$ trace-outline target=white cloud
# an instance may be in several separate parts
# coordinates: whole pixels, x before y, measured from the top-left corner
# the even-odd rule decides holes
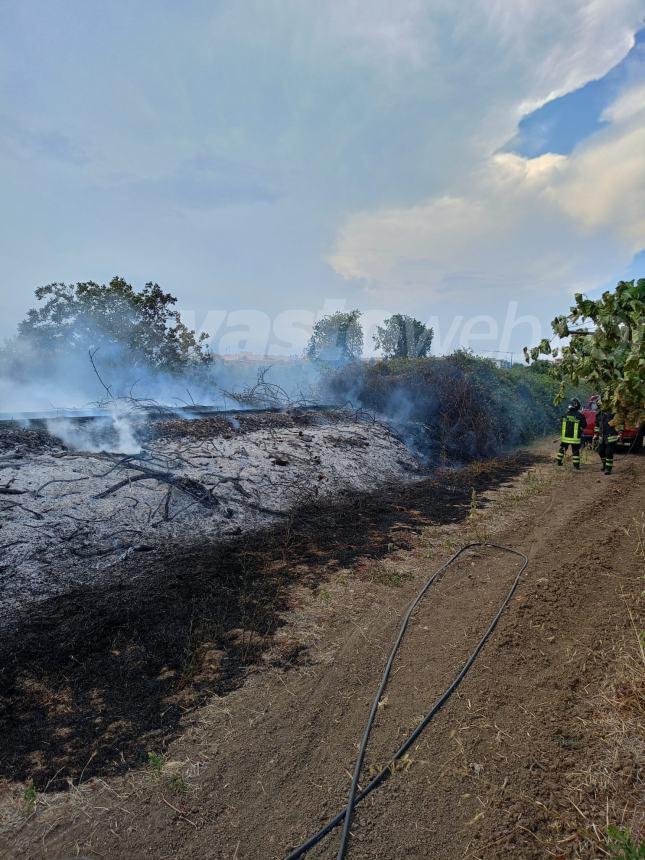
[[[429,38],[431,26],[424,3],[419,0],[399,0],[395,5],[388,0],[371,0],[368,12],[363,0],[343,0],[321,5],[320,10],[331,37],[340,41],[348,49],[356,52],[358,57],[372,61],[376,60],[381,63],[393,61],[405,64],[419,65],[432,52],[433,40]]]
[[[645,111],[635,110],[638,92],[625,93],[605,114],[613,124],[567,156],[548,154],[530,160],[511,153],[495,154],[473,170],[455,193],[431,198],[411,207],[387,207],[350,216],[341,229],[328,263],[346,279],[362,279],[367,289],[386,297],[404,288],[411,296],[454,295],[459,290],[473,297],[484,288],[491,301],[498,295],[529,295],[535,291],[554,293],[590,288],[609,278],[645,245]]]
[[[434,180],[434,191],[413,205],[387,205],[355,212],[344,219],[328,261],[336,272],[383,299],[394,298],[403,288],[411,301],[436,296],[495,300],[500,294],[529,295],[588,289],[614,276],[645,243],[642,227],[642,124],[634,122],[641,94],[638,90],[618,101],[605,113],[613,128],[568,157],[550,154],[530,160],[510,154],[492,154],[515,134],[520,117],[550,100],[607,73],[629,50],[645,10],[644,0],[546,0],[537,4],[534,0],[477,0],[465,12],[447,0],[433,4],[434,48],[422,55],[417,45],[409,51],[417,63],[424,62],[434,110],[442,106],[436,122],[452,131],[453,160],[442,151],[451,138],[435,134],[429,151],[439,164],[451,165]],[[366,37],[362,50],[374,49],[374,62],[379,62],[377,46]],[[404,41],[396,40],[404,58]]]
[[[626,253],[636,253],[645,248],[645,121],[642,126],[628,129],[585,149],[572,157],[564,174],[561,186],[554,189],[554,196],[560,206],[589,236],[590,241],[594,241],[598,235],[606,232],[613,236],[616,242],[624,245]]]
[[[606,108],[602,115],[602,119],[611,123],[627,122],[631,120],[638,120],[645,111],[645,83],[630,87],[626,90],[611,104]]]
[[[639,242],[639,202],[629,192],[639,165],[631,158],[639,142],[637,126],[626,128],[635,105],[614,105],[613,131],[620,120],[622,145],[609,135],[603,138],[607,158],[618,159],[606,184],[588,183],[597,149],[563,161],[490,158],[516,131],[521,110],[603,74],[627,52],[645,11],[645,0],[399,0],[325,0],[246,0],[242,3],[165,3],[163,16],[151,4],[102,4],[99,28],[89,3],[69,0],[63,17],[48,0],[9,1],[0,34],[0,85],[4,125],[23,130],[0,146],[0,181],[9,218],[0,241],[7,287],[0,299],[0,329],[23,315],[34,285],[56,278],[110,277],[114,260],[132,279],[153,276],[202,309],[212,308],[214,284],[234,301],[267,309],[279,302],[314,303],[321,290],[336,295],[337,281],[320,266],[320,251],[334,226],[346,218],[332,259],[346,277],[364,277],[379,290],[406,283],[421,296],[429,285],[452,292],[463,283],[487,302],[489,283],[500,289],[596,280]],[[274,205],[221,209],[210,204],[214,198],[252,198],[255,185],[281,192]],[[200,173],[185,167],[211,159],[225,167]]]
[[[368,13],[363,0],[330,0],[309,17],[305,32],[314,22],[314,30],[321,27],[331,37],[371,58],[377,65],[390,58],[432,66],[439,59],[438,50],[445,45],[444,59],[459,44],[464,53],[451,57],[456,66],[477,63],[477,45],[491,46],[490,65],[502,70],[513,64],[515,81],[524,89],[522,106],[532,110],[545,101],[577,88],[592,79],[602,76],[625,55],[634,42],[633,34],[642,21],[645,10],[644,0],[525,0],[473,0],[466,7],[451,0],[400,0],[395,4],[388,0],[371,0]],[[299,0],[285,3],[291,19],[300,7]]]
[[[602,76],[622,58],[633,44],[633,34],[642,22],[645,6],[641,0],[558,0],[554,2],[536,2],[532,0],[516,0],[512,3],[502,0],[484,0],[484,7],[490,23],[499,36],[501,47],[513,56],[513,62],[526,69],[532,77],[520,108],[523,114],[535,109],[546,101],[578,88],[588,81]]]

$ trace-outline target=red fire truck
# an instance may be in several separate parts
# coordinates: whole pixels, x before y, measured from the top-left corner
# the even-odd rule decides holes
[[[600,395],[594,394],[590,396],[586,405],[582,410],[586,420],[586,425],[582,432],[583,440],[589,443],[592,441]],[[643,436],[644,426],[641,424],[640,428],[632,427],[626,427],[619,432],[619,443],[617,444],[628,446],[629,451],[636,452],[640,451],[643,446]]]

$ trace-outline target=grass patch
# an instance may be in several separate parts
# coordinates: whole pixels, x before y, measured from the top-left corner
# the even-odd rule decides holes
[[[150,750],[147,755],[148,755],[148,762],[149,766],[153,772],[157,774],[161,774],[166,760],[165,755],[156,753]]]
[[[179,773],[174,773],[167,776],[165,780],[165,786],[174,796],[182,796],[186,794],[188,787],[183,777]]]
[[[578,831],[581,837],[577,857],[608,856],[614,860],[645,860],[645,809],[643,805],[642,761],[645,754],[645,657],[642,641],[642,629],[636,622],[638,606],[642,603],[643,591],[622,595],[634,634],[621,643],[616,643],[604,686],[595,696],[594,738],[602,751],[593,765],[584,772],[575,774],[576,779],[571,784],[571,803],[581,816]]]
[[[28,808],[29,812],[33,809],[37,800],[38,794],[37,790],[32,781],[29,781],[23,792],[23,799]]]
[[[610,826],[607,831],[609,840],[610,856],[613,860],[645,860],[645,841],[639,839],[638,844],[633,840],[629,830]]]
[[[388,561],[365,559],[356,566],[356,571],[360,579],[390,587],[399,587],[405,582],[412,578],[412,574],[400,568],[392,561]]]
[[[528,470],[511,489],[498,495],[495,504],[500,510],[512,510],[538,495],[546,493],[555,484],[556,476],[547,472],[546,470],[537,468]]]

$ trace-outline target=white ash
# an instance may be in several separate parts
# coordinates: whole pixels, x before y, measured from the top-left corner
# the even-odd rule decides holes
[[[383,424],[362,422],[353,417],[328,423],[322,418],[314,426],[259,429],[226,439],[216,434],[199,439],[188,435],[156,442],[132,456],[54,448],[34,451],[5,451],[0,461],[0,621],[10,619],[18,608],[80,586],[118,575],[119,562],[136,553],[162,549],[164,543],[187,544],[203,539],[225,539],[281,521],[289,512],[316,499],[328,499],[350,491],[369,491],[391,481],[409,480],[419,468],[415,457]]]

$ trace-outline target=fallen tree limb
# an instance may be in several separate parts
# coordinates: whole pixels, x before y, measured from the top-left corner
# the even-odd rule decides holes
[[[16,502],[11,502],[7,500],[4,504],[9,504],[11,508],[19,508],[33,515],[36,519],[42,520],[45,518],[44,515],[25,506]],[[6,508],[2,510],[7,510]]]
[[[129,476],[113,485],[105,490],[94,496],[95,499],[104,499],[113,493],[130,484],[137,481],[148,479],[149,475],[144,474],[140,475]]]
[[[123,467],[142,473],[139,475],[126,478],[94,497],[97,499],[104,498],[135,480],[153,479],[171,486],[192,497],[200,504],[211,509],[219,505],[219,500],[211,494],[210,490],[198,481],[185,477],[177,477],[168,472],[161,472],[147,467],[139,463],[130,461]]]
[[[67,483],[84,481],[89,479],[86,475],[85,477],[65,479],[53,479],[48,481],[40,486],[34,493],[34,497],[38,497],[40,492],[46,487],[53,484],[60,483]]]

